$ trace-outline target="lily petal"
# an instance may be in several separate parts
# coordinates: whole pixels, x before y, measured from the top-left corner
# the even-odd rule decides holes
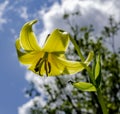
[[[49,75],[58,75],[63,74],[61,75],[66,74],[74,74],[79,72],[85,68],[82,63],[82,62],[73,61],[67,60],[65,59],[51,54],[49,57],[49,59],[51,63],[51,71]],[[93,54],[94,56],[93,52],[90,52],[85,62],[84,63],[84,64],[89,65],[92,59],[93,59]]]
[[[69,38],[67,33],[62,31],[58,29],[55,29],[48,37],[44,45],[43,50],[47,52],[65,52],[68,46],[69,42]]]
[[[58,71],[58,74],[74,74],[84,69],[83,65],[79,62],[75,61],[72,61],[66,60],[56,56],[57,57],[53,56],[52,58],[53,62],[52,61],[53,67],[52,65],[52,70],[53,72],[55,68],[54,68],[55,66],[57,70],[58,68],[59,73]]]
[[[50,67],[50,71],[47,75],[50,76],[55,76],[67,74],[74,74],[79,72],[85,68],[83,65],[83,63],[81,62],[66,60],[65,57],[60,57],[53,54],[49,54],[48,56],[48,60],[50,64],[51,68]],[[29,69],[30,70],[31,70],[36,73],[42,76],[45,75],[46,75],[46,73],[45,68],[45,64],[44,62],[42,66],[39,70],[39,72],[35,72],[35,70],[34,70],[37,63],[35,62],[33,63]],[[84,63],[84,64],[89,65],[92,59],[93,59],[93,54],[94,56],[93,52],[90,52],[85,62]]]
[[[20,35],[20,42],[23,49],[28,51],[33,50],[41,50],[41,49],[36,39],[36,37],[32,29],[32,25],[36,23],[37,21],[38,20],[33,20],[29,22],[28,22],[25,24],[24,25],[21,30]]]
[[[16,46],[17,53],[19,61],[23,64],[25,65],[28,64],[26,65],[31,64],[32,64],[39,59],[42,58],[43,54],[43,52],[39,52],[35,51],[27,52],[28,53],[21,51],[21,48],[19,39],[17,39],[15,44]]]

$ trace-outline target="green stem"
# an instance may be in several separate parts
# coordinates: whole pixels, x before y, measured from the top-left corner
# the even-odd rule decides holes
[[[75,48],[78,54],[82,61],[82,62],[86,61],[85,60],[84,56],[83,56],[81,51],[75,40],[70,36],[72,35],[69,35],[69,37]],[[92,74],[91,70],[88,66],[83,63],[84,68],[85,67],[88,72],[88,73],[93,84],[96,85],[95,80]]]
[[[102,95],[101,90],[100,88],[97,88],[97,96],[102,109],[103,114],[108,114],[108,113],[104,100]]]
[[[97,90],[97,97],[101,107],[103,114],[108,114],[107,109],[105,105],[105,103],[102,95],[101,90],[100,88],[96,88]],[[90,67],[86,66],[86,70],[87,70],[91,80],[94,86],[95,85],[96,87],[96,82],[91,71]]]
[[[85,59],[81,52],[79,47],[76,42],[71,36],[70,34],[69,37],[75,48],[82,62],[86,61],[85,60]]]
[[[101,106],[101,107],[103,114],[108,114],[107,109],[105,105],[105,103],[102,95],[101,90],[100,88],[96,88],[97,90],[97,97]],[[78,54],[82,61],[83,63],[85,60],[85,59],[81,52],[79,47],[74,39],[69,35],[70,39],[74,46]],[[94,86],[95,85],[96,87],[96,82],[94,76],[93,78],[93,74],[92,71],[90,67],[84,64],[83,64],[87,71]]]
[[[108,114],[107,109],[105,105],[105,103],[102,95],[101,90],[100,88],[96,88],[97,90],[97,97],[101,107],[103,114]],[[88,72],[88,73],[93,84],[94,85],[96,86],[96,82],[92,74],[90,67],[87,66],[85,67]]]
[[[92,72],[91,73],[91,68],[89,66],[85,65],[85,67],[89,75],[92,82],[94,86],[96,86],[96,82]]]

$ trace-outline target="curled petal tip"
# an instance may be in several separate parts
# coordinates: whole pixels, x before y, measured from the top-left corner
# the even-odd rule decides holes
[[[34,20],[33,20],[28,24],[31,25],[32,25],[38,22],[38,20],[36,19]]]

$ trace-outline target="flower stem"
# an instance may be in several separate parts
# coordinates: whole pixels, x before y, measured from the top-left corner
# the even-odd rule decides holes
[[[101,107],[103,114],[108,114],[107,109],[105,105],[105,104],[102,93],[101,94],[101,89],[96,87],[97,91],[97,97]],[[90,67],[86,66],[86,69],[88,73],[93,84],[94,85],[96,86],[96,82],[92,74]]]
[[[84,56],[83,56],[81,51],[80,50],[80,49],[76,42],[71,36],[70,34],[69,37],[75,48],[82,62],[86,61],[85,60]]]
[[[105,104],[101,91],[101,89],[96,87],[97,91],[97,97],[101,107],[103,114],[108,114],[107,108],[106,108]],[[85,60],[85,59],[81,52],[79,47],[76,42],[71,36],[70,34],[69,37],[75,48],[78,54],[82,61],[83,63]],[[96,86],[96,82],[94,76],[93,78],[93,74],[92,71],[90,67],[85,65],[86,64],[82,64],[86,66],[83,67],[85,67],[87,71],[94,86]]]
[[[103,114],[108,114],[107,107],[106,109],[105,103],[103,99],[102,92],[101,94],[101,89],[99,88],[97,88],[97,96],[102,109]]]

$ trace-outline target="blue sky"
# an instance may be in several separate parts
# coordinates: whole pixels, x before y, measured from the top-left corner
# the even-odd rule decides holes
[[[120,3],[119,1],[114,2],[114,0],[106,0],[106,2],[99,2],[104,0],[98,0],[98,3],[93,0],[90,1],[86,0],[73,0],[62,0],[61,4],[57,4],[57,1],[61,2],[59,1],[61,0],[0,0],[0,53],[1,51],[0,58],[0,91],[1,89],[0,96],[0,114],[17,114],[18,112],[18,107],[20,107],[27,102],[28,102],[28,104],[30,99],[25,97],[24,94],[24,88],[28,87],[29,85],[27,81],[29,81],[29,79],[25,80],[26,74],[26,68],[21,65],[18,61],[16,54],[15,45],[15,41],[16,39],[19,35],[20,30],[24,23],[30,20],[38,18],[39,20],[35,27],[37,36],[41,38],[46,34],[46,35],[55,28],[61,28],[66,30],[69,31],[69,28],[62,19],[64,12],[71,13],[72,13],[77,10],[81,10],[83,16],[79,18],[71,19],[71,22],[77,23],[79,22],[81,27],[82,26],[88,25],[93,23],[98,33],[106,23],[107,25],[107,20],[110,14],[114,14],[114,16],[118,21],[120,18],[120,9],[118,4]],[[27,75],[31,75],[28,72]],[[115,42],[118,43],[118,40]]]
[[[28,86],[28,82],[25,79],[25,75],[26,69],[20,65],[17,59],[16,55],[15,46],[14,47],[15,40],[19,35],[20,30],[24,23],[29,20],[36,18],[37,18],[36,14],[41,8],[48,7],[53,4],[53,0],[9,0],[0,0],[0,52],[1,52],[0,56],[0,60],[1,64],[0,65],[0,91],[1,89],[0,96],[0,114],[17,114],[18,110],[19,105],[20,106],[29,100],[30,99],[25,98],[24,95],[24,91],[23,93],[24,88]],[[40,27],[42,30],[42,23],[40,23]],[[26,11],[27,15],[25,15],[25,13]]]

